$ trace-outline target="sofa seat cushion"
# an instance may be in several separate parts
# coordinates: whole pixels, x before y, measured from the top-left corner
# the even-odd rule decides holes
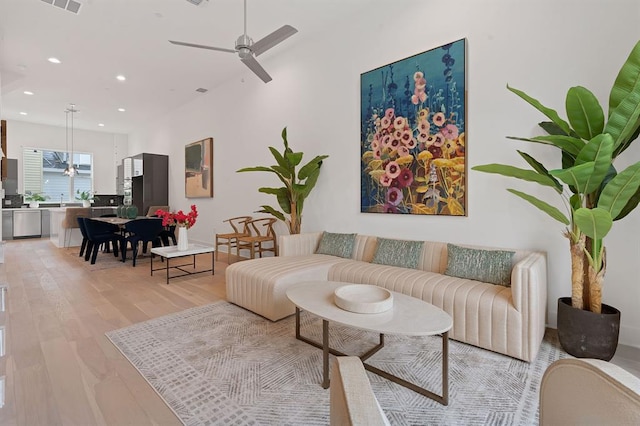
[[[511,288],[467,279],[448,276],[432,272],[374,264],[356,261],[334,264],[330,269],[328,275],[328,280],[352,283],[377,285],[387,289],[415,297],[441,308],[453,318],[453,327],[450,332],[451,338],[482,347],[489,347],[503,353],[509,353],[522,345],[522,333],[508,333],[507,330],[522,328],[521,314],[517,312],[511,300]],[[519,341],[509,341],[508,335],[521,336],[514,339]]]
[[[290,286],[306,281],[322,280],[326,281],[329,268],[333,265],[353,261],[334,256],[317,254],[309,255],[277,257],[268,257],[238,262],[228,266],[225,273],[226,277],[227,300],[274,321],[281,319],[294,313],[296,308],[287,298],[285,293]]]

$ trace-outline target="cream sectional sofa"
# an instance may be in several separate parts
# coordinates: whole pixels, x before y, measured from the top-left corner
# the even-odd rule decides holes
[[[232,264],[226,270],[226,292],[228,301],[275,321],[295,313],[295,307],[286,297],[286,291],[290,286],[304,281],[321,280],[371,284],[419,298],[442,309],[453,317],[453,326],[449,334],[450,338],[526,361],[534,360],[545,332],[547,278],[545,254],[538,252],[515,250],[512,260],[510,287],[445,275],[448,255],[447,243],[424,241],[416,269],[370,263],[377,248],[378,237],[360,235],[356,236],[351,259],[316,253],[323,232],[283,236],[279,238],[279,256],[244,261]],[[475,247],[487,250],[495,250],[487,247]]]

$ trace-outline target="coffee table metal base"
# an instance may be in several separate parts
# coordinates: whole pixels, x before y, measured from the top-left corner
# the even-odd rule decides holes
[[[214,275],[214,263],[215,265],[214,251],[213,247],[199,245],[183,252],[174,252],[174,246],[157,248],[152,248],[151,252],[150,273],[153,277],[153,272],[165,270],[166,274],[166,284],[169,284],[169,280],[175,278],[203,273],[210,272]],[[211,269],[201,270],[195,271],[196,265],[196,255],[207,253],[211,253]],[[186,257],[193,256],[192,262],[179,264],[180,265],[170,265],[170,259],[175,258]],[[166,262],[165,267],[157,268],[153,268],[153,255],[157,255],[160,256],[162,261]],[[176,269],[183,273],[182,274],[170,276],[169,271],[171,269]],[[193,268],[194,270],[183,269],[188,266]],[[170,251],[166,250],[168,249],[173,249]]]
[[[442,395],[437,394],[385,371],[363,362],[384,347],[384,334],[379,334],[379,343],[368,351],[358,356],[362,361],[365,369],[384,378],[407,388],[413,391],[431,399],[443,405],[448,405],[448,331],[441,334],[442,338]],[[295,319],[296,321],[296,339],[300,340],[306,343],[323,350],[323,381],[322,385],[325,390],[330,386],[329,373],[329,354],[337,356],[347,356],[349,355],[329,347],[329,321],[323,318],[323,342],[319,343],[302,335],[300,329],[300,308],[296,307]]]

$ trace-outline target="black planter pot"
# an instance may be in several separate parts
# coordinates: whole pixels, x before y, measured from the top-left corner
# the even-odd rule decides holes
[[[558,335],[561,346],[568,353],[579,358],[595,358],[608,361],[613,357],[617,349],[620,324],[620,311],[606,304],[602,304],[602,313],[599,314],[584,310],[572,308],[570,297],[558,298],[558,310],[557,319]]]

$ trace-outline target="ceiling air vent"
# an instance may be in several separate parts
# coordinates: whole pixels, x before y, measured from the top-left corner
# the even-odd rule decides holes
[[[209,90],[204,88],[199,88],[195,90],[197,91],[195,92],[205,93]]]
[[[82,4],[74,0],[41,0],[44,2],[52,5],[62,9],[66,9],[66,10],[76,14],[79,12],[81,5]]]

